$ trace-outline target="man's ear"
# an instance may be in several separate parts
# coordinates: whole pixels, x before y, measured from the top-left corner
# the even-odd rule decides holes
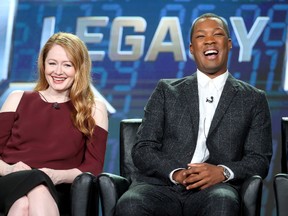
[[[233,40],[229,39],[229,44],[230,42],[229,49],[232,49],[232,41]]]
[[[189,49],[191,54],[193,55],[193,50],[192,43],[190,43]]]

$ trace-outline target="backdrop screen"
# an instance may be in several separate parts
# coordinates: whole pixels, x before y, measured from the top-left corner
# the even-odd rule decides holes
[[[190,25],[196,17],[207,12],[216,13],[225,19],[230,29],[233,47],[229,55],[228,69],[232,75],[266,91],[268,98],[272,116],[274,154],[269,175],[265,181],[265,187],[263,193],[263,215],[270,215],[275,214],[271,182],[275,173],[279,172],[280,166],[280,120],[282,116],[287,116],[287,92],[288,88],[287,47],[288,4],[283,0],[250,0],[239,1],[235,0],[159,0],[149,1],[145,0],[75,1],[43,1],[19,0],[16,10],[13,31],[8,78],[1,81],[0,89],[2,94],[1,103],[13,89],[24,89],[31,88],[29,84],[34,83],[37,78],[37,70],[36,65],[38,52],[49,36],[55,32],[63,31],[77,34],[87,44],[93,63],[92,74],[94,87],[97,94],[105,99],[110,113],[108,146],[106,156],[105,171],[119,174],[119,123],[122,118],[141,118],[143,114],[143,109],[148,99],[159,79],[181,77],[188,76],[196,71],[195,63],[189,52]]]

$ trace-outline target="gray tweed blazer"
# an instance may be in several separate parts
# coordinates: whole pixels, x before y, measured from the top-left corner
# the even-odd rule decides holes
[[[132,150],[132,155],[133,161],[139,172],[136,175],[137,181],[145,181],[149,183],[166,185],[171,183],[169,179],[169,173],[176,168],[186,168],[188,163],[191,161],[196,146],[199,123],[199,104],[197,78],[196,72],[193,75],[179,79],[166,79],[160,80],[145,107],[143,121],[137,133],[137,140]],[[229,74],[213,118],[207,138],[207,147],[210,153],[210,158],[205,162],[217,165],[221,164],[230,168],[235,173],[235,178],[229,183],[239,186],[247,178],[253,175],[259,175],[263,178],[267,177],[272,151],[271,118],[267,100],[264,92],[242,81],[236,79],[230,74]]]

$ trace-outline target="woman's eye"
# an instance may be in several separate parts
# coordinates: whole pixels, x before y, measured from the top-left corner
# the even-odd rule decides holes
[[[65,67],[72,67],[72,65],[70,64],[64,64]]]
[[[50,65],[56,65],[56,63],[52,62],[47,63]]]

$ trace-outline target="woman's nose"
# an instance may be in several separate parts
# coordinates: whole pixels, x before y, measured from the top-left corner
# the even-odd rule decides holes
[[[58,74],[62,74],[62,68],[59,64],[55,69],[55,73]]]

